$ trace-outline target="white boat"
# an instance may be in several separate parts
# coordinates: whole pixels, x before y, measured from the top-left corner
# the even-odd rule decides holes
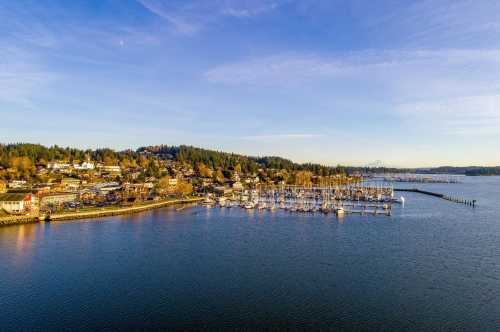
[[[202,205],[207,206],[211,206],[215,203],[211,198],[207,197],[205,197],[205,198],[201,203]]]
[[[245,209],[252,209],[256,206],[251,202],[247,202],[244,206]]]

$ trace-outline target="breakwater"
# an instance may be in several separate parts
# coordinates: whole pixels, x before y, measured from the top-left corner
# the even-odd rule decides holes
[[[409,189],[403,188],[395,188],[394,191],[401,192],[410,192],[422,194],[439,198],[456,203],[461,204],[462,204],[474,207],[476,206],[477,202],[476,200],[468,200],[466,199],[449,196],[443,194],[427,191],[414,188]]]

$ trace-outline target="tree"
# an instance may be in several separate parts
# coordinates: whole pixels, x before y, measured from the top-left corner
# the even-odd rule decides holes
[[[181,195],[186,196],[190,195],[193,191],[193,187],[191,183],[183,180],[182,179],[178,179],[177,184],[175,190],[176,193]]]
[[[222,170],[219,167],[213,174],[213,180],[218,183],[221,184],[223,184],[225,180]]]
[[[212,177],[212,175],[213,171],[202,162],[197,163],[195,170],[200,177]]]
[[[149,164],[149,160],[143,155],[141,155],[138,162],[140,167],[142,167],[144,170]]]
[[[303,186],[307,186],[312,184],[312,172],[308,171],[299,171],[295,173],[295,185]]]
[[[241,165],[238,163],[234,168],[234,172],[238,174],[241,174],[242,170]]]
[[[162,193],[160,194],[165,194],[171,192],[170,183],[171,177],[169,176],[163,176],[159,181],[157,185],[158,192]]]

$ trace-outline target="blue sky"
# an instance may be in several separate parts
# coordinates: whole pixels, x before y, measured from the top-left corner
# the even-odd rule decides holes
[[[0,142],[30,142],[87,147],[133,148],[151,144],[187,144],[254,155],[280,155],[300,162],[309,161],[330,164],[368,165],[379,159],[385,166],[482,165],[500,165],[500,2],[493,0],[351,1],[323,0],[231,0],[183,1],[171,0],[27,1],[7,0],[0,3]]]

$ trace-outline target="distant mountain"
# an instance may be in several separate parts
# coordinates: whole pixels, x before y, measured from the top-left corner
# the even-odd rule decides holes
[[[370,168],[381,168],[385,167],[383,162],[381,160],[377,160],[373,162],[366,165],[365,167]]]

